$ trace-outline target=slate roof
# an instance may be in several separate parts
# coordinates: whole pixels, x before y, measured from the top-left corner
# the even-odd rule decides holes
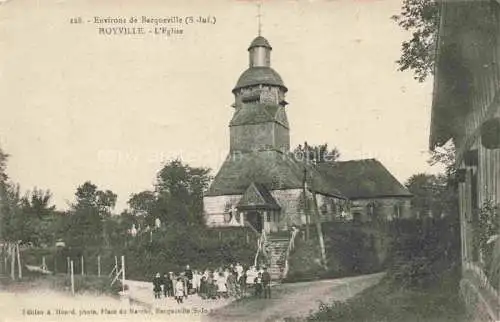
[[[255,66],[249,68],[242,73],[238,80],[233,92],[241,88],[250,86],[259,85],[270,85],[279,86],[287,90],[280,75],[276,71],[270,67],[260,66]]]
[[[257,36],[252,42],[249,47],[248,50],[249,50],[254,47],[265,47],[269,49],[273,49],[272,48],[270,45],[270,44],[267,39],[261,36]]]
[[[247,189],[240,200],[238,204],[238,208],[256,208],[275,209],[277,210],[281,208],[264,184],[257,183],[253,182]]]
[[[304,164],[295,160],[289,155],[273,150],[242,153],[233,153],[228,156],[215,177],[208,191],[205,195],[210,196],[243,194],[253,182],[264,185],[269,190],[292,189],[298,189],[302,188],[304,172]],[[307,166],[307,180],[309,189],[325,195],[335,196],[341,198],[346,198],[339,190],[335,188],[334,183],[329,180],[325,180],[321,173],[311,166]]]
[[[235,126],[247,124],[255,124],[267,122],[273,122],[275,121],[281,123],[276,119],[276,115],[279,108],[279,105],[265,104],[259,104],[251,103],[249,104],[245,104],[238,110],[236,112],[230,122],[230,126]],[[282,124],[287,127],[288,127],[288,124]]]
[[[371,198],[380,197],[412,197],[411,193],[376,159],[365,159],[361,160],[356,160],[340,162],[324,163],[318,165],[318,170],[342,192],[346,196],[351,199]]]

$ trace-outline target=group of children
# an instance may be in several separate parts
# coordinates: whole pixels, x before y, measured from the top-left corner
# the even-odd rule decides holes
[[[153,290],[156,298],[161,298],[162,291],[165,298],[170,297],[174,297],[179,304],[191,294],[197,294],[204,299],[213,299],[233,297],[238,298],[242,297],[249,293],[253,290],[256,297],[261,297],[270,298],[271,294],[270,286],[271,278],[265,266],[260,269],[254,266],[245,270],[239,262],[234,265],[232,264],[225,268],[221,268],[214,270],[206,270],[203,272],[197,270],[193,270],[187,265],[185,271],[177,274],[170,272],[162,276],[158,272],[153,279]]]
[[[192,271],[188,264],[185,271],[175,274],[172,272],[166,273],[161,276],[160,273],[156,273],[155,277],[153,279],[153,288],[154,294],[156,299],[160,299],[163,291],[164,298],[173,297],[178,303],[182,303],[185,297],[186,299],[189,294],[190,290],[193,290],[193,288],[200,288],[192,282],[195,282],[195,276],[199,276],[198,275],[197,271]]]

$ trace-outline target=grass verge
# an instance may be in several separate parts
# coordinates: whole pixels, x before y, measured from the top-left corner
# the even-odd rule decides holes
[[[436,287],[425,289],[407,289],[399,287],[392,283],[388,279],[384,279],[378,284],[364,291],[346,302],[335,302],[331,304],[324,304],[320,306],[319,311],[302,320],[309,321],[362,322],[418,322],[466,322],[466,313],[457,288],[452,285],[440,285]],[[287,319],[286,322],[299,321],[296,319]]]

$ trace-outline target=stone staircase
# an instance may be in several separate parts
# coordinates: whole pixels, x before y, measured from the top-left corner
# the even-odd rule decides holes
[[[264,245],[264,247],[267,257],[268,272],[269,272],[273,281],[278,281],[282,279],[286,263],[286,257],[287,251],[289,244],[289,239],[283,238],[275,238],[269,237]]]

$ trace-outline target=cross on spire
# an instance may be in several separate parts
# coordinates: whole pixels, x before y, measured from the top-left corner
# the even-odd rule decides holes
[[[261,36],[262,27],[261,18],[262,16],[261,11],[261,7],[262,3],[260,2],[257,4],[258,8],[258,12],[257,16],[258,20],[258,36]]]

